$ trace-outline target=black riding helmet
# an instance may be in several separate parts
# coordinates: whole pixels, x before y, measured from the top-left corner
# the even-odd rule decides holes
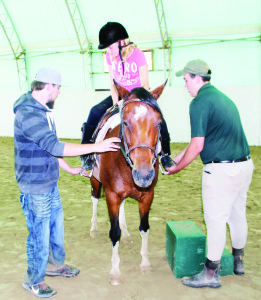
[[[116,42],[120,40],[123,40],[129,38],[128,34],[124,26],[121,24],[117,22],[108,22],[100,29],[99,34],[99,44],[98,49],[104,49],[108,47]]]

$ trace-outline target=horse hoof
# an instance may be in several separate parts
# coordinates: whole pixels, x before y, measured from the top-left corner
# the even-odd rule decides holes
[[[140,266],[140,272],[145,273],[150,273],[152,270],[152,266],[150,265],[146,266]]]
[[[110,274],[109,277],[109,283],[110,283],[115,286],[121,284],[121,275],[114,275]]]
[[[98,230],[91,230],[90,232],[90,236],[94,238],[96,238],[98,234]]]

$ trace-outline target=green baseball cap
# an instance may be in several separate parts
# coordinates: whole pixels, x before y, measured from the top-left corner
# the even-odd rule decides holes
[[[179,77],[185,75],[186,73],[190,73],[196,75],[205,76],[209,76],[211,75],[211,71],[208,65],[205,61],[198,59],[194,60],[192,60],[187,63],[183,69],[175,73],[176,76]]]

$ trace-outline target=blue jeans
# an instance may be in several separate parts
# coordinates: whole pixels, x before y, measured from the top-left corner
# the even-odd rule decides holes
[[[32,284],[36,284],[42,282],[46,273],[46,268],[48,262],[54,265],[59,266],[63,265],[65,257],[64,242],[64,218],[60,195],[57,184],[54,189],[46,193],[37,195],[35,194],[29,194],[21,193],[20,198],[20,202],[26,219],[27,227],[29,231],[29,235],[27,239],[27,258],[28,266],[27,273],[28,281]]]

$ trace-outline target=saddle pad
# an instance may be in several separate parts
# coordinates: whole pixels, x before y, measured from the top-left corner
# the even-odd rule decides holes
[[[119,125],[121,121],[119,112],[116,114],[109,118],[99,132],[95,141],[95,143],[102,141],[105,137],[109,129],[112,129]],[[94,156],[95,164],[94,162],[94,167],[92,171],[91,176],[94,176],[99,182],[100,180],[100,171],[99,158],[99,154],[95,154]]]

